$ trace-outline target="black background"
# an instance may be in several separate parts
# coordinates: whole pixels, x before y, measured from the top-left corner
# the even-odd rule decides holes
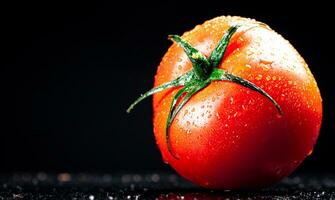
[[[130,102],[142,92],[152,87],[154,74],[161,58],[171,43],[166,36],[172,33],[181,34],[208,19],[222,15],[236,15],[254,18],[268,24],[292,43],[306,60],[319,85],[323,97],[324,113],[322,130],[314,152],[299,169],[300,171],[317,172],[335,172],[334,157],[335,152],[334,103],[334,84],[331,79],[334,66],[333,38],[331,5],[321,1],[294,6],[292,2],[270,1],[263,3],[236,1],[207,2],[182,5],[171,2],[159,5],[147,4],[135,4],[128,2],[99,1],[86,2],[82,1],[14,1],[2,7],[1,29],[3,34],[2,39],[2,48],[6,52],[2,54],[1,64],[5,70],[2,98],[10,101],[2,105],[4,118],[0,136],[0,172],[21,171],[99,171],[108,172],[123,171],[170,170],[162,161],[152,133],[151,101],[147,100],[138,106],[132,114],[127,115],[125,111]],[[9,106],[14,101],[14,107]]]

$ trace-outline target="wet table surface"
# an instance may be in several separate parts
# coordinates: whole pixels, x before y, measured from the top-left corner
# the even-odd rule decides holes
[[[302,174],[304,175],[294,175],[271,187],[260,190],[250,191],[213,191],[200,188],[185,181],[175,174],[159,173],[131,174],[89,174],[83,173],[71,174],[67,173],[51,174],[41,172],[39,173],[21,173],[0,175],[0,199],[70,199],[75,200],[83,199],[92,200],[105,199],[109,200],[126,199],[133,199],[137,200],[142,199],[174,199],[178,200],[198,199],[196,200],[204,199],[208,200],[215,199],[276,199],[335,199],[335,175],[324,174],[320,175]]]

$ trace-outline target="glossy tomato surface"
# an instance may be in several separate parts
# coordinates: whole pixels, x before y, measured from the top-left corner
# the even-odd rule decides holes
[[[236,17],[223,17],[210,20],[188,32],[184,33],[183,38],[205,55],[209,56],[222,36],[230,26],[238,24],[242,25],[233,36],[219,67],[235,75],[239,76],[252,82],[272,96],[278,103],[282,109],[284,115],[279,115],[272,103],[260,94],[235,83],[224,81],[215,81],[192,97],[180,111],[172,123],[170,130],[170,141],[172,150],[180,159],[173,158],[167,148],[165,132],[167,119],[172,98],[180,88],[174,88],[155,94],[153,100],[154,120],[154,131],[157,143],[165,162],[169,164],[182,176],[191,181],[204,187],[218,189],[233,189],[254,188],[267,186],[278,181],[292,172],[312,151],[318,136],[322,117],[322,100],[315,80],[304,60],[288,41],[264,24],[251,19]],[[168,82],[191,70],[192,65],[180,46],[173,44],[163,58],[158,68],[155,78],[155,86]]]

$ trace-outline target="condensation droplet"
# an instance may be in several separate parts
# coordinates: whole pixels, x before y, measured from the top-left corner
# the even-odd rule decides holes
[[[230,104],[233,104],[234,100],[234,98],[232,97],[230,97]]]
[[[313,153],[313,149],[312,149],[308,152],[307,156],[309,156]]]
[[[262,65],[262,69],[265,71],[268,71],[270,68],[270,66],[268,65]]]
[[[260,74],[258,75],[257,75],[255,79],[257,80],[261,80],[262,79],[262,75]]]

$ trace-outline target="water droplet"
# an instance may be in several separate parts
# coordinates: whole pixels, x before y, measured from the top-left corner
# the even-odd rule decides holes
[[[234,100],[234,98],[232,97],[230,97],[230,104],[233,104]]]
[[[257,80],[261,80],[262,79],[262,75],[260,74],[258,75],[257,75],[255,79]]]
[[[273,62],[273,61],[266,59],[260,59],[260,63],[262,63],[266,65],[274,63]]]
[[[313,149],[312,149],[308,152],[307,156],[309,156],[313,153]]]
[[[251,65],[247,64],[244,66],[247,68],[251,68]]]
[[[268,71],[270,68],[270,66],[268,65],[262,65],[262,69],[265,71]]]
[[[151,176],[151,180],[154,182],[158,182],[160,180],[160,176],[158,174],[154,174]]]
[[[94,196],[92,195],[90,195],[89,198],[89,200],[94,200]]]

